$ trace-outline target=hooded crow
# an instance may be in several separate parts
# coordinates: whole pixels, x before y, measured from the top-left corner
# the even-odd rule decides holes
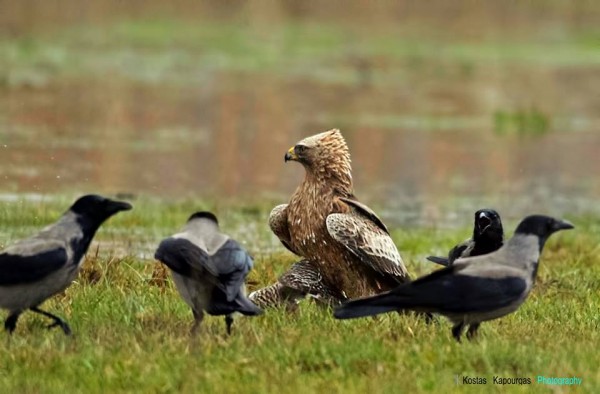
[[[504,236],[502,223],[499,215],[494,209],[482,209],[475,212],[474,219],[473,237],[457,245],[449,251],[448,257],[441,257],[431,256],[427,257],[428,260],[444,266],[449,266],[453,264],[456,259],[460,258],[476,256],[487,254],[498,250],[503,244]]]
[[[209,212],[195,212],[189,219],[181,232],[163,240],[155,253],[155,258],[170,268],[176,286],[181,296],[192,310],[195,322],[192,328],[192,333],[196,332],[204,316],[204,311],[211,315],[224,315],[228,334],[230,334],[233,321],[232,314],[236,312],[251,316],[262,314],[262,310],[250,301],[245,294],[245,279],[253,264],[252,258],[237,242],[221,232],[216,216]]]
[[[529,295],[536,277],[539,259],[545,242],[552,233],[562,230],[574,228],[572,224],[546,216],[534,215],[525,218],[516,228],[514,236],[505,243],[499,250],[486,255],[457,259],[454,264],[379,295],[347,302],[334,310],[334,316],[339,319],[345,319],[369,316],[392,311],[409,310],[438,313],[446,316],[453,322],[452,335],[459,342],[465,325],[470,325],[467,335],[468,340],[474,336],[481,322],[496,319],[516,311]]]
[[[96,195],[87,195],[78,199],[62,216],[56,223],[48,226],[35,235],[22,240],[0,252],[0,308],[8,310],[9,314],[5,322],[5,328],[10,334],[14,331],[19,316],[27,309],[51,318],[54,322],[47,327],[60,327],[67,336],[72,332],[67,323],[55,315],[39,309],[39,305],[52,296],[66,289],[76,277],[86,252],[96,232],[102,223],[117,212],[132,209],[130,204],[113,200]]]

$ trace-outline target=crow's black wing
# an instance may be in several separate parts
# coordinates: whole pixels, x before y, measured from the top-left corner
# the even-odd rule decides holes
[[[457,245],[452,249],[450,251],[448,257],[448,265],[452,265],[456,259],[467,257],[470,257],[474,247],[475,247],[475,242],[471,239],[463,242]]]
[[[209,274],[215,277],[219,274],[210,260],[209,256],[206,252],[190,241],[184,238],[176,238],[170,237],[165,239],[160,243],[158,248],[155,253],[155,258],[165,264],[172,270],[184,276],[190,277],[194,275],[202,275]]]
[[[69,259],[65,248],[59,246],[29,255],[13,254],[8,251],[0,253],[0,285],[7,286],[29,283],[37,281],[56,271],[65,265]]]
[[[389,294],[397,299],[398,303],[413,308],[434,309],[439,312],[462,313],[477,312],[504,307],[516,301],[526,291],[527,285],[523,278],[509,275],[502,277],[487,277],[457,274],[455,265],[434,272],[415,281],[392,290]]]
[[[469,257],[474,246],[474,242],[471,238],[453,247],[449,252],[448,257],[428,256],[426,259],[430,261],[447,267],[452,265],[456,259],[465,257]]]
[[[361,317],[398,310],[406,309],[429,312],[465,314],[495,310],[509,305],[522,297],[527,288],[526,281],[517,276],[507,276],[499,278],[485,277],[457,274],[456,266],[450,266],[409,283],[400,286],[391,291],[370,297],[350,301],[335,310],[334,317],[342,319]]]
[[[212,266],[214,266],[225,291],[227,300],[231,302],[235,299],[239,292],[249,271],[250,271],[253,265],[253,261],[251,257],[244,248],[239,245],[235,240],[229,239],[211,258],[212,262]]]

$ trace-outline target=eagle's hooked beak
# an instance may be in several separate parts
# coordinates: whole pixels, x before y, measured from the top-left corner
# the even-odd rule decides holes
[[[285,155],[284,158],[284,162],[286,162],[292,160],[297,160],[298,158],[298,157],[295,152],[295,148],[296,147],[292,146]]]

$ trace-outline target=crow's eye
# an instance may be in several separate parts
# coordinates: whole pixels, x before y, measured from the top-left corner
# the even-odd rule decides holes
[[[296,145],[294,149],[296,154],[303,154],[306,150],[306,146],[302,145]]]

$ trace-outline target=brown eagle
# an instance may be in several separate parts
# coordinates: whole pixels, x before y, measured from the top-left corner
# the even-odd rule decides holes
[[[271,229],[288,249],[311,263],[303,268],[312,267],[310,278],[304,281],[302,276],[290,282],[288,273],[283,276],[289,280],[263,289],[272,292],[283,287],[293,287],[295,283],[309,284],[301,291],[336,302],[351,298],[363,297],[391,289],[410,279],[400,255],[381,219],[368,207],[354,197],[349,150],[340,130],[334,129],[301,140],[285,154],[285,161],[296,161],[304,166],[306,173],[304,179],[292,196],[289,203],[276,206],[270,214],[269,223]],[[251,298],[260,298],[260,290]],[[318,277],[319,283],[313,279]]]

